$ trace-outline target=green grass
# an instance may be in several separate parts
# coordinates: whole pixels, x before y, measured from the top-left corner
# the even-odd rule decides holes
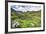
[[[12,21],[16,20],[15,24],[17,22],[21,23],[20,24],[18,28],[27,28],[36,27],[40,27],[41,25],[41,11],[40,10],[38,11],[31,11],[33,12],[29,11],[25,12],[21,12],[21,14],[16,13],[16,11],[12,10],[11,11],[11,19]]]

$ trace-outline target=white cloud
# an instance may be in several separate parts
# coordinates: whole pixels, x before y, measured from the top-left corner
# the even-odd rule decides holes
[[[36,11],[41,9],[41,6],[31,6],[25,5],[27,6],[19,5],[13,5],[12,8],[17,11],[26,11],[24,12],[29,11]]]

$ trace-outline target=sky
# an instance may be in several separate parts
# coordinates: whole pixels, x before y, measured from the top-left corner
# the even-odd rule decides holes
[[[37,11],[41,9],[41,6],[36,6],[24,5],[12,5],[11,8],[17,11],[23,11],[24,12],[29,11]]]

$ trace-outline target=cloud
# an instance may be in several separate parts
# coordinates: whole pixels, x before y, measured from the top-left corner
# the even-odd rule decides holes
[[[12,6],[11,7],[11,8],[17,11],[36,11],[41,9],[41,6],[34,6],[22,5],[14,5]]]

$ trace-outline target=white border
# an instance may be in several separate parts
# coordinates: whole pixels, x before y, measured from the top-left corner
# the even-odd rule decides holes
[[[32,4],[20,3],[15,3],[9,2],[8,5],[8,32],[12,32],[19,31],[24,31],[35,30],[43,30],[43,5],[41,4]],[[11,29],[11,18],[10,20],[11,16],[10,13],[11,15],[11,10],[10,9],[11,5],[35,5],[39,6],[37,5],[41,6],[41,11],[42,9],[41,14],[41,27],[33,28],[23,28]]]

